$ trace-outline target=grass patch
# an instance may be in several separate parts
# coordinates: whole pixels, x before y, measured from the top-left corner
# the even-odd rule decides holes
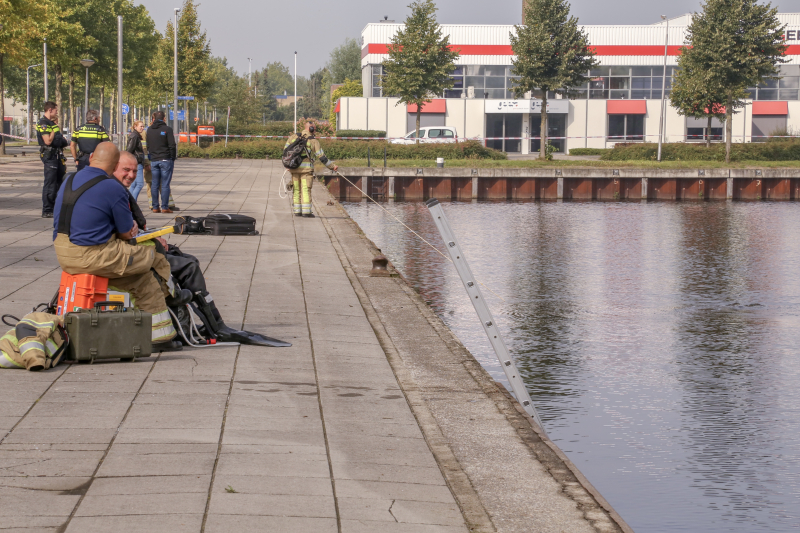
[[[571,148],[569,152],[568,156],[601,156],[612,149],[600,148]]]
[[[551,161],[529,160],[457,160],[446,160],[445,168],[544,168],[579,167],[602,168],[637,168],[660,169],[699,169],[744,168],[800,168],[800,161],[738,161],[728,164],[717,161],[664,161],[660,162],[648,160],[611,161],[557,160]],[[395,168],[429,168],[436,167],[435,160],[394,159],[387,161],[387,166]],[[343,159],[335,162],[342,167],[367,167],[367,159]],[[373,158],[371,168],[383,167],[383,160],[377,161]]]

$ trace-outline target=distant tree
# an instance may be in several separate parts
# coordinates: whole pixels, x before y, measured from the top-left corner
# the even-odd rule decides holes
[[[540,158],[546,160],[547,131],[547,92],[551,91],[564,95],[570,95],[573,87],[587,83],[589,70],[598,65],[587,36],[582,29],[578,27],[578,19],[570,15],[570,4],[565,0],[527,0],[524,9],[524,25],[515,26],[515,31],[510,34],[512,49],[514,53],[512,74],[520,77],[512,89],[516,98],[521,98],[527,92],[540,89],[542,97]]]
[[[449,36],[443,36],[440,25],[436,22],[435,13],[437,9],[432,0],[417,0],[408,6],[412,11],[405,22],[405,26],[394,35],[388,48],[388,58],[383,61],[384,73],[382,80],[383,93],[399,96],[398,104],[417,105],[416,124],[417,142],[419,142],[420,117],[423,105],[454,85],[451,75],[455,68],[454,62],[460,56],[459,52],[451,49]]]
[[[704,85],[713,91],[715,87],[725,87],[726,141],[726,162],[730,162],[732,135],[732,116],[734,110],[745,105],[743,97],[747,87],[755,86],[767,79],[775,79],[778,73],[777,66],[789,60],[784,57],[787,47],[783,43],[784,26],[779,24],[776,8],[772,8],[771,4],[761,5],[755,0],[707,0],[703,6],[703,11],[692,16],[692,21],[687,29],[687,44],[693,48],[693,63],[703,75]]]
[[[361,78],[361,48],[356,40],[351,38],[346,38],[343,44],[333,49],[328,62],[327,68],[330,72],[331,83],[336,84],[343,83],[347,78],[352,80]]]
[[[335,108],[336,103],[340,98],[350,96],[355,97],[359,97],[363,95],[363,89],[361,81],[347,79],[342,86],[333,91],[331,98],[331,102],[329,116],[329,123],[332,125],[334,132],[337,128],[337,122]]]
[[[308,88],[303,95],[303,99],[298,104],[298,111],[299,115],[305,118],[313,118],[320,119],[324,117],[324,113],[321,106],[321,102],[323,89],[323,82],[328,69],[322,68],[310,75],[308,82]]]
[[[278,61],[269,63],[257,73],[256,77],[259,81],[260,85],[260,91],[271,97],[281,95],[285,92],[288,94],[293,94],[294,88],[294,83],[292,75],[288,67]]]
[[[697,65],[693,48],[683,47],[678,58],[679,69],[674,76],[669,96],[671,105],[676,108],[679,114],[699,119],[707,119],[706,137],[706,147],[710,147],[710,133],[713,117],[725,122],[726,118],[725,106],[721,103],[726,101],[728,91],[723,87],[714,87],[711,81],[706,78],[707,72]],[[742,97],[745,95],[736,95]]]
[[[41,46],[40,36],[43,28],[56,20],[55,9],[52,3],[46,0],[34,2],[27,0],[5,0],[0,2],[0,20],[2,24],[0,31],[0,117],[5,117],[4,99],[5,95],[4,78],[4,69],[6,65],[26,68],[30,57],[35,56],[33,51]],[[5,154],[5,142],[0,145],[0,154]]]

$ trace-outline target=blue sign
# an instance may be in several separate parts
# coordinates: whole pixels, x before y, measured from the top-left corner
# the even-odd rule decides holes
[[[122,104],[122,113],[123,115],[127,115],[129,112],[129,106],[126,104]]]
[[[192,101],[194,100],[194,96],[178,96],[178,100],[187,100]]]
[[[178,113],[178,120],[186,120],[186,114],[185,110],[179,110]],[[169,115],[169,120],[172,121],[174,120],[174,114],[173,110],[170,110]]]

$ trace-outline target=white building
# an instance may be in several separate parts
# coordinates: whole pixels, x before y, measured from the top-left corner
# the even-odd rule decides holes
[[[551,142],[563,151],[578,147],[610,147],[617,141],[658,140],[666,25],[663,21],[653,25],[609,26],[584,26],[601,66],[588,73],[591,81],[579,89],[579,98],[566,100],[554,95],[548,98],[548,128],[550,137],[562,137]],[[528,139],[540,135],[541,99],[514,100],[510,88],[514,78],[511,72],[512,53],[509,35],[515,28],[511,25],[442,25],[442,30],[461,53],[453,73],[454,87],[422,108],[422,126],[455,126],[460,137],[485,139],[486,145],[509,152],[527,153],[538,150],[539,141]],[[409,109],[396,98],[385,97],[380,86],[381,62],[388,57],[387,46],[402,24],[382,22],[367,24],[362,33],[362,79],[364,94],[362,98],[342,98],[336,105],[338,129],[386,130],[388,137],[403,137],[415,127],[416,109]],[[779,14],[779,20],[787,26],[785,36],[789,62],[780,67],[781,78],[750,89],[750,104],[733,116],[733,142],[756,142],[772,132],[788,128],[800,131],[800,14]],[[702,141],[708,121],[682,117],[668,104],[665,121],[665,142]],[[666,91],[668,95],[679,49],[684,43],[690,14],[669,20]],[[722,124],[715,120],[711,132],[712,138],[723,139]]]

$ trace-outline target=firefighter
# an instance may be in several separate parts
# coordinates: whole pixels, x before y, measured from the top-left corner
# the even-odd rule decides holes
[[[154,351],[180,350],[181,343],[173,340],[176,335],[167,306],[184,304],[191,300],[192,294],[187,290],[178,291],[172,281],[169,264],[162,254],[156,253],[155,245],[131,245],[127,242],[139,232],[131,213],[128,193],[119,181],[111,177],[116,171],[120,158],[120,151],[110,142],[99,143],[92,155],[89,166],[68,178],[60,189],[55,208],[54,233],[54,246],[59,263],[64,271],[72,275],[85,273],[109,278],[109,285],[131,294],[136,307],[152,314],[152,339]],[[136,167],[135,158],[125,156],[122,172],[135,175]]]
[[[302,156],[302,162],[298,168],[290,170],[293,186],[293,211],[296,216],[314,217],[311,208],[311,190],[314,174],[314,161],[318,160],[328,168],[334,171],[338,170],[338,166],[327,158],[318,140],[314,137],[315,125],[307,121],[305,127],[301,135],[307,138],[307,149]],[[284,150],[298,138],[298,134],[292,134],[285,145]]]
[[[100,125],[100,113],[96,110],[89,110],[86,114],[86,123],[73,132],[71,139],[70,148],[73,157],[77,166],[78,171],[89,165],[89,160],[90,156],[101,142],[110,141],[109,136],[105,128]]]
[[[42,218],[52,218],[56,196],[66,172],[66,162],[63,155],[63,150],[68,144],[57,123],[58,115],[58,109],[55,103],[49,101],[44,104],[43,115],[36,127],[38,143],[40,147],[40,156],[44,165],[44,181],[42,195]]]

